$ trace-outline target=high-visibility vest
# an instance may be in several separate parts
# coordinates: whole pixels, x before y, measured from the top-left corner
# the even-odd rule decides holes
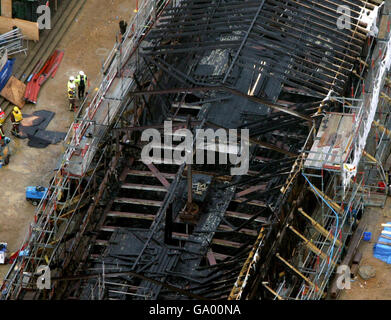
[[[69,91],[71,90],[69,89],[74,89],[76,86],[75,81],[71,82],[72,81],[68,81],[68,86],[67,84],[68,90]]]
[[[19,109],[16,113],[16,111],[12,111],[12,112],[14,116],[15,122],[19,122],[23,120],[23,116],[20,110]]]
[[[68,94],[69,99],[75,99],[76,97],[76,93],[75,89],[69,89]]]
[[[76,87],[75,83],[68,83],[68,95],[69,99],[74,99],[76,96]]]
[[[78,75],[76,78],[76,82],[78,85],[79,86],[84,86],[84,88],[87,84],[87,77],[85,74],[84,76]]]
[[[0,113],[0,124],[4,123],[5,119],[5,113],[6,112],[2,111]]]

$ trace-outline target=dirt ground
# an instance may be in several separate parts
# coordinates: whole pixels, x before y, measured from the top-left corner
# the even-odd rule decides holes
[[[88,0],[59,44],[57,48],[65,52],[64,58],[54,79],[50,79],[41,90],[36,105],[28,104],[22,110],[24,114],[31,114],[37,110],[48,110],[57,113],[46,130],[67,132],[74,118],[73,112],[68,111],[68,105],[66,89],[67,81],[70,75],[76,75],[82,69],[89,77],[91,93],[100,82],[102,63],[114,45],[116,35],[119,30],[119,20],[128,20],[134,13],[136,0]],[[5,134],[12,138],[11,147],[12,154],[10,164],[0,170],[1,191],[0,196],[0,242],[7,242],[10,253],[19,249],[23,243],[30,224],[33,220],[35,208],[25,200],[25,187],[31,185],[40,185],[47,186],[60,157],[64,150],[62,144],[52,145],[44,149],[31,148],[27,146],[27,140],[14,139],[7,129]],[[2,281],[10,265],[0,266],[0,281]],[[26,58],[20,54],[16,59],[21,60]]]
[[[363,255],[360,265],[370,265],[376,269],[376,276],[373,278],[365,281],[359,276],[351,282],[351,289],[342,291],[339,300],[391,300],[391,266],[384,262],[378,259],[373,257],[373,245],[377,242],[383,228],[380,224],[391,222],[391,197],[388,198],[384,209],[378,208],[369,208],[367,212],[364,216],[367,226],[366,231],[371,232],[372,236],[370,242],[362,241],[359,248]]]

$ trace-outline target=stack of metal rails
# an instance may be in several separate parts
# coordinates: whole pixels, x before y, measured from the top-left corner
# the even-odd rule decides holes
[[[0,35],[0,50],[6,49],[8,53],[8,55],[13,55],[22,52],[26,54],[27,48],[27,42],[24,37],[20,30],[21,29],[16,28],[11,31],[4,33]]]
[[[37,211],[37,220],[24,247],[30,253],[15,260],[2,288],[3,298],[144,299],[241,299],[276,298],[318,299],[324,297],[325,288],[341,254],[352,224],[343,208],[362,209],[362,203],[356,194],[363,187],[362,179],[357,179],[351,191],[346,184],[343,190],[351,197],[334,198],[339,173],[323,172],[325,163],[316,169],[305,164],[325,113],[343,112],[345,105],[337,100],[346,96],[366,78],[373,51],[367,41],[371,23],[362,19],[364,13],[376,22],[379,1],[339,0],[273,1],[189,0],[185,1],[142,1],[136,16],[130,23],[122,41],[117,44],[105,64],[105,75],[99,90],[91,102],[83,107],[84,114],[72,127],[67,137],[67,149],[50,189],[49,198],[41,203]],[[144,129],[154,129],[164,133],[163,123],[169,119],[174,129],[248,129],[250,148],[249,171],[243,176],[231,176],[231,165],[194,164],[190,166],[163,161],[146,164],[141,161],[140,151],[145,144],[139,139]],[[40,291],[35,287],[36,267],[48,263],[53,275],[53,291]],[[352,6],[353,29],[337,29],[338,6],[348,3]],[[359,145],[354,142],[339,170],[350,161],[366,136],[362,133]],[[213,153],[217,157],[238,153],[223,147],[220,140]],[[337,227],[328,206],[342,214]],[[173,150],[176,145],[168,147],[163,144],[158,151]],[[384,61],[380,58],[375,64],[375,69]],[[346,235],[338,236],[342,225]],[[327,218],[319,221],[319,211]],[[317,203],[314,194],[324,199]],[[307,239],[321,237],[313,243]],[[322,171],[321,179],[315,170]]]

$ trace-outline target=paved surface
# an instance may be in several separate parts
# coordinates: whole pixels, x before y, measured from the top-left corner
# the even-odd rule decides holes
[[[36,105],[27,104],[22,111],[27,114],[31,114],[36,110],[49,110],[57,113],[46,130],[62,131],[66,132],[73,120],[74,114],[69,112],[66,91],[67,78],[71,75],[76,75],[81,69],[89,76],[91,92],[100,81],[102,63],[114,44],[116,35],[119,30],[119,21],[123,19],[128,21],[135,7],[136,0],[88,0],[57,48],[65,51],[64,58],[56,75],[55,79],[50,79],[42,88]],[[25,200],[25,187],[29,185],[42,185],[47,186],[54,169],[63,151],[63,144],[51,145],[45,149],[35,149],[27,146],[27,140],[13,139],[11,146],[13,154],[9,166],[0,169],[1,192],[0,197],[0,242],[8,242],[10,253],[18,250],[22,244],[34,215],[35,208]],[[0,282],[4,278],[9,266],[0,266]],[[25,56],[21,55],[16,58],[22,61]],[[12,138],[7,129],[5,134]]]
[[[373,246],[377,241],[383,228],[381,225],[382,223],[391,222],[391,197],[388,198],[384,209],[378,208],[370,208],[364,217],[367,223],[366,231],[372,232],[372,237],[370,242],[362,241],[359,248],[363,255],[360,265],[372,265],[376,270],[376,275],[374,278],[364,281],[359,275],[351,284],[351,289],[343,291],[340,296],[340,300],[391,300],[391,265],[373,257]]]

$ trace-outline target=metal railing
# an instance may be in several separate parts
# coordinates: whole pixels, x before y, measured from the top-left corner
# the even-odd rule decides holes
[[[123,68],[136,50],[145,35],[146,31],[152,27],[158,16],[162,11],[172,0],[157,1],[145,0],[139,3],[139,7],[136,14],[129,23],[126,31],[121,42],[117,42],[104,63],[104,69],[108,70],[105,74],[100,86],[88,107],[81,121],[78,125],[76,131],[71,127],[68,133],[65,141],[74,141],[66,152],[66,160],[69,164],[76,150],[80,145],[81,139],[90,126],[95,116],[115,78],[122,76]],[[98,144],[94,140],[85,151],[85,155],[82,161],[81,175],[83,175],[87,169],[95,151],[91,146]],[[121,87],[121,93],[119,99],[123,99],[124,95],[133,84],[133,80],[125,87]]]
[[[11,55],[16,54],[22,52],[26,53],[27,49],[27,43],[25,39],[25,37],[21,32],[19,28],[10,31],[2,34],[0,36],[0,51],[4,49],[6,49],[8,53],[8,55]]]
[[[61,241],[67,231],[75,213],[78,209],[92,179],[89,179],[88,183],[79,196],[82,178],[87,171],[92,160],[98,150],[98,144],[104,135],[105,131],[99,135],[95,136],[89,148],[85,150],[82,166],[82,173],[79,177],[75,177],[67,169],[75,152],[79,147],[88,128],[93,124],[107,127],[106,123],[98,124],[94,123],[94,117],[106,94],[116,77],[121,75],[121,71],[124,64],[136,50],[147,25],[149,29],[156,17],[155,13],[166,6],[171,0],[160,1],[146,0],[141,2],[138,12],[129,25],[122,44],[116,44],[113,51],[125,49],[125,54],[120,54],[111,64],[108,72],[103,79],[100,86],[80,122],[76,121],[70,127],[64,140],[66,149],[63,155],[60,168],[55,173],[46,199],[42,199],[35,212],[35,223],[31,225],[22,247],[27,254],[16,257],[3,282],[1,299],[17,298],[24,287],[32,287],[31,276],[36,270],[37,263],[45,262],[50,265],[53,261],[54,256],[57,255]],[[78,201],[70,214],[63,211],[68,207],[61,201],[61,195],[65,192],[70,190],[70,182],[77,181],[74,191],[67,201]],[[61,220],[66,223],[66,227],[62,234],[58,235],[58,224]],[[101,155],[92,173],[93,176],[102,160],[105,150],[102,150]],[[54,249],[47,255],[43,254],[46,248]],[[122,100],[126,91],[122,90],[120,99]],[[129,90],[131,83],[124,89]],[[110,118],[114,121],[115,115]],[[159,2],[159,8],[155,4]],[[57,208],[62,205],[61,210]],[[129,99],[123,102],[128,103]]]

